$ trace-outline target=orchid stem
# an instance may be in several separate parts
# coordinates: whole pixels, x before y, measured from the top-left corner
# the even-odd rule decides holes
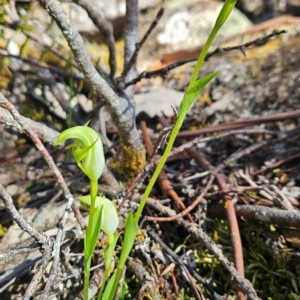
[[[89,217],[88,225],[85,238],[85,250],[84,269],[84,300],[88,300],[88,296],[89,278],[90,274],[91,258],[94,251],[95,247],[88,249],[87,245],[87,241],[91,241],[92,240],[92,236],[94,233],[92,229],[94,228],[94,222],[96,221],[94,217],[97,210],[95,206],[96,199],[98,191],[98,181],[91,180],[90,183],[90,187],[91,203]]]

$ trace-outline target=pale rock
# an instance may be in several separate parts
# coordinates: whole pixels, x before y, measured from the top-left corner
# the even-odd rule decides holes
[[[11,197],[15,196],[18,192],[19,188],[18,185],[14,184],[10,184],[12,185],[8,185],[6,188],[6,190]]]
[[[180,104],[184,94],[185,93],[177,91],[165,88],[166,87],[160,87],[162,88],[155,89],[147,93],[141,93],[135,95],[134,99],[136,103],[136,114],[141,113],[139,112],[145,111],[149,116],[153,117],[156,115],[162,115],[162,113],[168,116],[174,116],[174,112],[171,106],[172,104],[176,109]]]

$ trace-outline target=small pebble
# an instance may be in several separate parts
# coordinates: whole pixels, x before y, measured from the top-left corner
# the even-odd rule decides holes
[[[6,187],[6,189],[8,193],[11,197],[15,196],[18,192],[19,187],[17,186],[19,185],[13,184],[9,185]]]

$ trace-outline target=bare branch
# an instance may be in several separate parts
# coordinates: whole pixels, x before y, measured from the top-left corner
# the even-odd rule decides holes
[[[124,70],[126,70],[126,68],[136,48],[136,44],[138,40],[138,17],[139,13],[138,8],[138,0],[126,0],[126,7],[125,32],[124,36],[125,40],[124,59]]]
[[[136,48],[136,44],[138,40],[138,17],[139,13],[138,8],[138,0],[126,0],[125,28],[124,37],[125,41],[124,50],[124,65],[122,74],[126,69],[127,71],[125,77],[124,75],[125,82],[130,80],[137,76],[136,64],[129,66],[131,67],[127,70],[127,66],[130,64],[130,60],[134,53]],[[134,88],[130,88],[126,90],[126,94],[130,97],[132,97],[134,93]]]
[[[38,0],[41,4],[55,21],[60,28],[73,52],[75,60],[87,79],[95,90],[100,98],[103,99],[108,106],[111,113],[112,118],[116,125],[120,133],[120,137],[122,144],[132,149],[141,150],[143,148],[134,120],[135,109],[129,98],[123,97],[119,97],[115,92],[101,76],[96,70],[92,64],[89,54],[84,46],[82,38],[57,0]]]
[[[260,299],[257,295],[252,285],[244,276],[239,273],[233,265],[223,253],[221,248],[200,228],[198,224],[192,223],[183,219],[184,218],[179,218],[175,221],[190,233],[198,238],[204,243],[205,247],[211,251],[220,262],[231,274],[236,282],[238,282],[245,293],[251,300],[258,300]],[[177,215],[175,211],[163,205],[158,201],[148,198],[147,200],[147,204],[156,210],[171,217],[172,216]]]
[[[16,249],[13,249],[5,253],[1,253],[0,256],[0,260],[6,260],[13,256],[22,254],[26,254],[32,252],[40,247],[41,246],[37,243],[33,243],[35,244],[32,244],[27,247],[20,248]]]
[[[52,145],[54,144],[59,134],[59,132],[48,127],[47,126],[40,123],[34,121],[28,118],[23,117],[26,123],[28,124],[41,140]],[[4,125],[6,127],[14,130],[20,133],[25,133],[24,129],[19,123],[15,121],[11,114],[5,109],[0,107],[0,124]]]
[[[239,283],[243,291],[248,297],[248,299],[255,300],[260,299],[257,294],[252,285],[244,276],[239,273],[233,265],[222,252],[220,248],[208,235],[195,224],[190,223],[182,219],[179,219],[179,223],[191,233],[201,240],[210,251],[212,251],[217,258],[220,262],[231,274],[234,277],[235,281]]]
[[[22,117],[26,123],[35,133],[43,142],[48,143],[52,145],[54,144],[57,138],[60,133],[59,132],[44,125],[40,123],[34,121],[28,118]],[[10,128],[20,133],[25,133],[24,129],[13,117],[6,109],[0,107],[0,124],[4,125],[5,127]],[[121,188],[118,182],[106,166],[100,179],[100,182],[109,186],[111,191],[112,189],[116,193],[120,192]],[[77,209],[73,205],[73,210]],[[79,215],[74,211],[75,215]]]
[[[39,267],[32,279],[29,285],[23,298],[23,300],[27,300],[32,299],[32,296],[36,288],[36,287],[41,280],[43,275],[45,274],[45,271],[49,262],[51,258],[51,247],[46,247],[48,248],[45,248]]]
[[[32,58],[27,58],[16,55],[9,54],[6,50],[0,49],[0,56],[7,57],[9,57],[19,59],[31,65],[38,66],[36,67],[47,69],[64,77],[64,78],[68,78],[72,77],[76,79],[84,79],[83,74],[79,73],[69,73],[58,67],[52,66],[42,62],[40,62]]]
[[[182,258],[178,257],[176,253],[171,250],[161,239],[156,233],[149,228],[146,229],[150,232],[148,233],[157,243],[161,244],[160,245],[167,254],[173,258],[176,262],[182,266],[186,265],[185,264]],[[193,277],[199,281],[209,292],[214,300],[221,300],[221,299],[220,295],[218,295],[211,285],[207,282],[198,274],[191,268],[186,268],[186,272],[190,272]],[[188,283],[193,284],[193,280]]]
[[[124,69],[121,76],[125,78],[127,74],[130,70],[136,63],[138,54],[140,50],[146,41],[147,39],[158,23],[164,12],[164,8],[161,8],[158,12],[155,19],[151,24],[149,28],[140,42],[135,44],[135,50],[127,64],[124,67]]]
[[[205,58],[206,61],[213,56],[218,54],[222,54],[223,52],[227,52],[235,50],[240,50],[246,57],[246,48],[253,46],[260,46],[268,42],[268,40],[272,38],[280,35],[287,32],[285,29],[280,31],[274,30],[273,32],[263,37],[258,38],[252,41],[239,45],[229,47],[221,48],[217,48],[213,51],[207,54]],[[194,58],[184,59],[170,64],[163,68],[154,71],[144,72],[140,73],[137,78],[135,78],[130,81],[125,83],[125,87],[135,84],[144,78],[151,78],[157,76],[161,76],[163,77],[167,75],[169,71],[188,63],[197,61],[198,57]]]
[[[0,197],[3,201],[8,212],[12,217],[14,221],[18,224],[21,229],[25,231],[35,239],[38,243],[43,244],[49,243],[50,246],[52,243],[48,236],[45,235],[40,233],[32,226],[26,222],[26,221],[21,215],[15,207],[12,199],[4,187],[0,184]]]
[[[300,224],[300,215],[298,211],[290,211],[273,208],[263,206],[245,205],[237,205],[236,210],[237,216],[252,220],[263,222],[263,223],[276,225],[282,227],[290,227],[299,228]]]
[[[46,286],[46,291],[50,289],[52,283],[56,276],[58,266],[60,257],[60,247],[66,222],[73,203],[74,203],[74,197],[70,192],[66,183],[63,177],[55,163],[53,159],[39,138],[32,129],[26,122],[26,121],[19,113],[11,103],[0,93],[0,105],[7,109],[11,113],[13,117],[19,124],[23,128],[25,133],[29,136],[43,156],[49,167],[57,179],[58,182],[64,192],[64,195],[67,200],[67,202],[64,213],[61,219],[56,237],[55,243],[55,247],[53,255],[54,255],[53,263],[49,279]]]
[[[105,39],[105,41],[109,49],[109,55],[110,75],[110,79],[113,81],[116,70],[116,58],[115,41],[113,33],[113,27],[111,23],[107,20],[104,20],[92,6],[87,2],[89,1],[81,0],[74,0],[75,3],[79,5],[86,10],[87,13],[97,28],[102,32]]]

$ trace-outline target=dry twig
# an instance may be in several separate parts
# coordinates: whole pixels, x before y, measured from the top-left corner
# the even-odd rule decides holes
[[[41,4],[58,25],[67,41],[74,55],[76,62],[86,78],[99,96],[109,108],[112,118],[116,125],[119,131],[122,144],[134,150],[140,151],[144,148],[140,140],[138,131],[137,131],[134,120],[134,107],[129,97],[124,95],[122,97],[118,95],[100,75],[94,67],[92,63],[89,55],[84,45],[82,38],[77,30],[68,17],[66,13],[62,8],[60,4],[57,0],[38,0]],[[132,28],[133,35],[137,35],[137,26],[134,31]],[[135,37],[132,42],[131,38],[128,43],[136,42]],[[132,14],[133,18],[137,19],[137,15]],[[130,55],[134,50],[129,52]],[[127,64],[128,59],[125,60]]]
[[[235,50],[240,50],[246,57],[246,48],[253,46],[260,46],[266,42],[273,37],[275,37],[287,32],[286,30],[276,31],[275,29],[272,33],[249,42],[239,45],[229,47],[221,48],[217,48],[213,51],[207,54],[205,59],[206,61],[213,56],[219,54]],[[125,87],[135,84],[140,81],[144,78],[151,78],[156,76],[160,76],[164,77],[172,70],[188,63],[197,61],[198,57],[194,58],[186,59],[170,64],[163,68],[153,71],[145,71],[139,74],[137,78],[132,79],[132,80],[125,83]]]
[[[74,200],[73,194],[71,194],[65,181],[54,161],[37,135],[27,123],[25,119],[21,116],[12,104],[7,101],[0,92],[0,105],[6,109],[11,113],[13,117],[19,124],[23,129],[25,133],[29,136],[43,156],[49,167],[52,171],[57,179],[57,180],[64,192],[64,195],[67,200],[67,202],[65,210],[59,225],[58,234],[57,232],[55,243],[54,242],[55,248],[53,254],[54,258],[50,276],[46,286],[46,291],[49,291],[53,281],[55,279],[58,266],[59,262],[60,251],[60,247],[62,240],[65,225]]]
[[[113,27],[111,23],[107,20],[103,19],[101,16],[88,1],[82,0],[75,0],[74,2],[81,6],[81,7],[85,9],[91,19],[98,29],[103,33],[105,41],[108,47],[109,51],[109,57],[110,75],[110,79],[113,81],[115,75],[116,69],[116,56],[115,41],[113,33]]]

